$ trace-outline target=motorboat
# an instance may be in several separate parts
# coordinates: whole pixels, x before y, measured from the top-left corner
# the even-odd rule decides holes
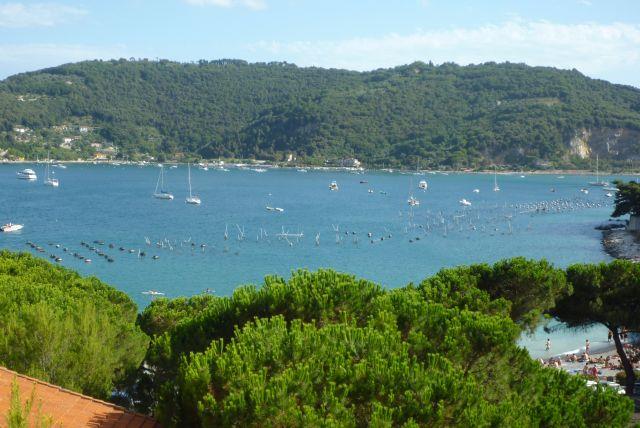
[[[329,186],[329,188],[331,191],[335,191],[339,190],[339,189],[338,185],[336,181],[332,181]]]
[[[28,168],[21,171],[17,172],[17,178],[20,179],[31,181],[33,181],[37,180],[37,175],[34,170]]]
[[[465,206],[470,206],[472,205],[470,201],[469,201],[464,198],[459,201],[459,203],[460,205]]]
[[[143,291],[142,294],[156,296],[161,296],[165,294],[165,293],[153,290],[149,290],[147,291]]]
[[[425,180],[421,180],[418,185],[418,188],[424,190],[426,190],[428,187],[428,185],[426,181]]]
[[[23,229],[23,225],[19,224],[18,224],[9,223],[5,224],[0,227],[0,231],[5,232],[16,232],[22,229]]]
[[[409,206],[419,206],[420,204],[419,200],[412,196],[411,195],[407,201]]]

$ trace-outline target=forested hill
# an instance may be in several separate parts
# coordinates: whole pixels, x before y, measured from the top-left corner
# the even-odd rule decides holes
[[[397,165],[431,167],[472,167],[492,164],[533,165],[547,160],[556,165],[586,165],[597,152],[603,160],[622,162],[640,152],[640,90],[585,77],[578,72],[508,63],[461,66],[449,63],[438,66],[419,62],[399,67],[365,72],[299,67],[288,63],[251,64],[237,60],[202,61],[188,64],[167,61],[115,60],[82,62],[16,75],[0,82],[0,149],[10,149],[9,154],[30,156],[55,149],[58,157],[81,150],[68,142],[64,149],[59,149],[65,133],[88,126],[90,138],[116,146],[119,156],[143,153],[173,157],[182,153],[205,158],[231,157],[282,160],[290,153],[300,160],[319,162],[353,156],[371,165]]]

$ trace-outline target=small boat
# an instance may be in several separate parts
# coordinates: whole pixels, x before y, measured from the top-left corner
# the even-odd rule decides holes
[[[165,293],[153,290],[150,290],[142,292],[142,294],[148,295],[159,296],[164,295]]]
[[[67,167],[63,164],[54,164],[51,166],[62,169],[66,169]]]
[[[267,211],[276,212],[284,212],[284,209],[279,207],[264,206]]]
[[[580,193],[581,192],[585,194],[588,194],[589,192],[589,190],[585,188],[581,188],[583,189],[580,189]]]
[[[473,193],[480,193],[480,190],[476,188],[477,189],[473,189]]]
[[[45,170],[45,176],[44,185],[54,187],[59,187],[59,180],[56,178],[52,178],[50,175],[50,161],[48,156],[47,159]]]
[[[168,200],[174,200],[174,195],[164,189],[164,169],[161,163],[160,166],[160,172],[159,176],[153,196],[157,199]]]
[[[599,175],[599,157],[600,156],[596,155],[596,181],[594,182],[589,182],[590,187],[591,186],[595,186],[604,187],[609,185],[609,183],[607,182],[601,181]]]
[[[200,205],[201,203],[201,199],[197,196],[192,195],[191,179],[190,170],[190,164],[188,164],[188,177],[189,195],[186,199],[186,203],[189,204],[196,205]]]
[[[33,181],[37,180],[37,175],[34,170],[28,168],[21,171],[17,172],[17,178],[20,179],[31,181]]]
[[[372,189],[368,189],[368,193],[370,194],[374,193],[374,190]]]
[[[613,192],[617,192],[619,189],[616,187],[609,186],[605,186],[604,188],[603,186],[603,190]]]
[[[339,190],[339,189],[338,185],[336,181],[332,181],[329,186],[329,188],[331,191],[335,191]]]
[[[611,198],[609,197],[613,197],[613,194],[611,192],[607,192],[605,195],[605,196]]]
[[[23,227],[23,225],[10,223],[7,223],[0,227],[0,231],[5,232],[15,232],[21,230]]]
[[[424,190],[426,190],[428,187],[428,185],[426,181],[425,180],[421,180],[418,185],[418,188]]]
[[[419,200],[412,196],[410,196],[407,202],[408,202],[408,205],[413,206],[419,206],[420,204]]]
[[[470,206],[472,205],[471,202],[463,198],[459,202],[460,205],[465,206]]]

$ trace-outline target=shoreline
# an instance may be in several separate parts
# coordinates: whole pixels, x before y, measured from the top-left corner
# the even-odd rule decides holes
[[[623,229],[615,229],[611,230],[604,230],[602,236],[602,245],[606,254],[616,259],[629,260],[635,262],[640,262],[640,233],[636,233]]]
[[[561,175],[584,176],[594,175],[596,171],[573,169],[554,169],[522,170],[504,169],[496,171],[492,169],[470,170],[466,169],[454,170],[430,169],[416,170],[396,168],[361,168],[334,166],[294,165],[267,164],[261,161],[246,162],[240,161],[230,161],[220,165],[233,168],[248,167],[259,167],[269,169],[306,169],[324,171],[322,170],[357,172],[382,172],[419,175],[430,174],[472,174],[523,175]],[[186,165],[186,162],[167,161],[163,162],[153,161],[121,161],[99,160],[57,160],[49,162],[53,164],[78,165],[153,166],[158,164],[177,165]],[[2,159],[0,164],[14,165],[35,164],[45,164],[48,162],[41,160],[12,160]],[[606,176],[614,175],[633,176],[640,176],[639,172],[606,172],[600,174]],[[201,162],[211,167],[218,162],[215,161]]]

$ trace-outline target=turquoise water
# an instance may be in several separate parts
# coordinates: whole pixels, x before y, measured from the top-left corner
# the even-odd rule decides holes
[[[94,275],[130,294],[142,308],[152,299],[141,292],[151,289],[163,292],[169,297],[194,295],[209,289],[220,295],[229,295],[238,284],[259,283],[266,274],[288,275],[293,269],[331,267],[393,287],[419,281],[444,267],[476,262],[490,262],[517,255],[547,259],[562,267],[574,262],[596,262],[610,259],[601,249],[601,233],[592,227],[609,217],[612,201],[601,188],[590,188],[588,195],[579,191],[593,177],[542,175],[497,175],[501,192],[493,192],[493,174],[426,174],[421,176],[373,172],[361,174],[331,171],[270,170],[264,173],[233,169],[229,172],[192,169],[193,189],[203,200],[201,207],[184,204],[187,191],[187,166],[165,170],[167,187],[177,197],[172,202],[151,198],[160,169],[154,166],[69,165],[67,169],[52,169],[60,182],[59,189],[42,185],[43,165],[0,165],[0,221],[25,224],[21,233],[0,234],[0,247],[37,253],[24,244],[29,240],[45,248],[42,258],[54,254],[62,258],[61,264],[87,275]],[[562,211],[544,214],[524,213],[532,208],[521,204],[565,200]],[[571,340],[572,333],[563,332],[553,337],[555,351],[584,343],[584,333]],[[93,244],[115,260],[111,264],[79,243],[104,240],[104,246]],[[15,172],[28,166],[37,171],[39,182],[16,180]],[[522,339],[534,355],[543,349],[544,338]],[[410,209],[406,201],[411,192],[420,200],[420,206]],[[304,234],[303,238],[278,239],[277,234],[283,232]],[[90,265],[70,255],[73,251],[92,258]],[[428,180],[428,191],[416,188],[420,179]],[[337,180],[340,191],[329,191],[330,181]],[[284,208],[282,213],[265,210],[266,205]],[[463,197],[473,204],[465,209],[458,203]],[[144,251],[147,257],[138,257],[138,250]]]

